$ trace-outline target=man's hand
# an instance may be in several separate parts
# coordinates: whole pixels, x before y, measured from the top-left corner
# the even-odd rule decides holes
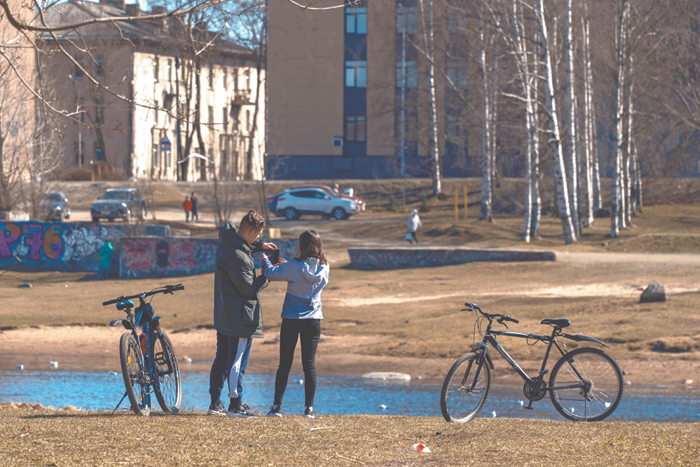
[[[276,250],[279,248],[273,243],[263,243],[262,245],[262,249],[265,250]]]

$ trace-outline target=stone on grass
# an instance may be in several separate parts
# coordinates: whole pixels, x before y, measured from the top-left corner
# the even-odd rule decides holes
[[[656,282],[651,282],[647,287],[642,293],[639,301],[643,303],[648,302],[661,302],[666,301],[666,295],[667,291],[665,286],[661,284]]]
[[[18,288],[31,288],[34,286],[31,283],[27,282],[18,285]]]

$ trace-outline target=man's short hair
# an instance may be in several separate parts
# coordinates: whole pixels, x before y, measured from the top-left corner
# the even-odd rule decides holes
[[[263,228],[265,222],[264,217],[260,214],[252,210],[250,210],[241,220],[240,225],[240,229],[241,231],[260,230]]]

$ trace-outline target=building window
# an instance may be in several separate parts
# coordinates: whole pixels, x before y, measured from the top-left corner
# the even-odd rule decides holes
[[[82,80],[84,75],[83,74],[83,70],[82,72],[81,68],[83,64],[81,60],[77,60],[76,59],[77,63],[74,67],[74,76],[75,80]]]
[[[406,83],[406,87],[410,88],[414,88],[418,87],[418,73],[417,66],[416,62],[412,61],[406,61],[405,64],[406,78],[405,76]],[[399,61],[396,65],[396,87],[400,88],[404,86],[404,80],[403,73],[404,69],[403,62]]]
[[[157,101],[154,101],[153,118],[153,122],[155,126],[156,125],[158,124],[158,112],[157,108],[159,107],[159,101],[155,100]]]
[[[344,140],[347,142],[366,142],[366,117],[363,115],[345,115],[345,133]]]
[[[223,69],[223,84],[224,90],[227,90],[228,88],[228,70],[225,66]]]
[[[105,60],[102,56],[98,56],[95,62],[95,68],[94,66],[96,76],[103,76],[104,74],[104,66]]]
[[[462,61],[454,60],[447,60],[446,72],[447,76],[453,82],[449,84],[452,86],[453,85],[459,88],[466,89],[468,86],[468,79],[466,62]]]
[[[213,64],[209,64],[208,67],[208,85],[209,89],[213,89],[214,85],[214,71]]]
[[[208,125],[210,129],[213,129],[214,121],[214,110],[213,106],[208,106]]]
[[[102,149],[99,145],[97,141],[95,141],[94,144],[94,150],[95,160],[98,161],[103,161],[104,159],[104,154]]]
[[[229,122],[228,117],[228,111],[227,107],[223,107],[222,112],[223,119],[224,133],[228,132],[227,131]]]
[[[249,134],[251,130],[251,114],[250,110],[246,110],[246,130]]]
[[[416,18],[416,8],[399,6],[397,8],[397,33],[402,34],[405,29],[406,34],[416,34],[416,27],[417,23]]]
[[[345,61],[345,87],[367,88],[367,61]]]
[[[154,141],[152,145],[152,168],[156,169],[159,165],[158,163],[159,161],[159,145],[157,141]]]
[[[448,32],[451,34],[462,34],[466,33],[467,29],[467,18],[466,14],[462,12],[458,9],[453,7],[448,7],[447,12],[447,20]]]
[[[154,82],[158,82],[159,78],[159,57],[155,56],[153,60],[153,78]]]
[[[104,105],[103,98],[101,95],[97,95],[95,99],[95,123],[103,123],[104,121]]]
[[[346,13],[346,34],[367,34],[367,8],[358,8],[346,7],[345,11]]]
[[[238,68],[234,68],[232,78],[233,78],[234,90],[235,93],[238,93],[239,89],[238,76]]]
[[[250,92],[251,88],[250,75],[250,70],[248,69],[247,68],[244,72],[245,90],[248,92]]]
[[[172,59],[168,59],[167,62],[167,72],[168,82],[172,82]]]

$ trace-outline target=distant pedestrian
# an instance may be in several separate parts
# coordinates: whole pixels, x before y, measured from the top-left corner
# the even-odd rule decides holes
[[[99,271],[98,278],[102,279],[104,275],[104,279],[109,279],[109,271],[111,266],[111,262],[114,249],[112,243],[108,237],[105,242],[101,248],[99,253],[101,258]]]
[[[417,236],[417,229],[422,227],[422,224],[418,215],[418,210],[414,209],[408,219],[407,225],[410,236],[410,240],[407,235],[407,239],[411,244],[415,241],[416,245],[418,243]]]
[[[272,281],[283,281],[288,283],[287,290],[282,309],[282,321],[280,333],[280,363],[276,374],[274,402],[267,416],[282,417],[281,407],[293,361],[297,341],[300,340],[302,365],[304,373],[305,407],[304,417],[315,418],[313,407],[316,387],[315,357],[321,334],[322,307],[321,300],[321,293],[329,278],[329,265],[325,256],[321,239],[317,232],[308,230],[300,234],[296,257],[288,262],[283,259],[273,265],[266,255],[261,257],[262,274]]]
[[[353,197],[354,195],[354,189],[351,187],[348,187],[344,188],[343,192],[346,196]]]
[[[189,198],[190,197],[186,197],[184,202],[183,203],[183,208],[185,212],[186,219],[186,223],[189,222],[190,214],[192,210],[192,203]]]
[[[190,199],[191,201],[191,214],[192,222],[197,222],[198,220],[198,199],[196,196],[195,192],[192,192]]]

